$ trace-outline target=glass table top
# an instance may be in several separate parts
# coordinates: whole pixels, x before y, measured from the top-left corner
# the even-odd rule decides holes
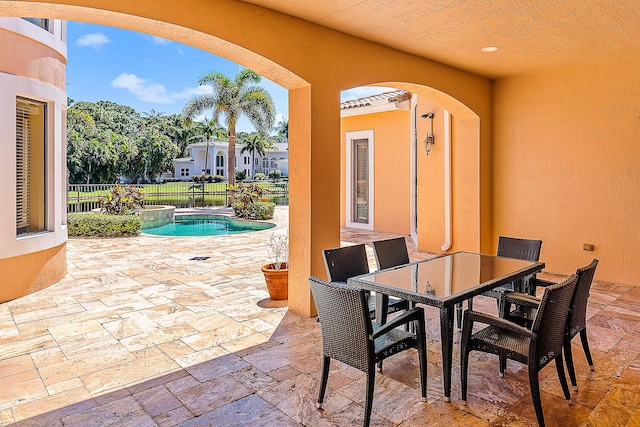
[[[417,302],[442,302],[455,298],[456,300],[465,299],[465,295],[474,295],[521,277],[540,271],[544,267],[544,263],[526,261],[508,258],[465,252],[459,252],[448,255],[363,275],[350,279],[351,283],[363,288],[399,296],[414,295],[411,299]]]

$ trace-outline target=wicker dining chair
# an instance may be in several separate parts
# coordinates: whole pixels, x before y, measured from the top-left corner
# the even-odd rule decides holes
[[[394,267],[410,263],[405,237],[398,237],[389,239],[374,241],[372,243],[373,250],[378,270]],[[393,307],[393,311],[408,310],[411,306],[409,301],[387,296],[388,295],[381,295],[381,298],[376,298],[376,310],[382,314],[379,320],[382,323],[386,323],[387,312],[391,310],[383,310],[383,307]]]
[[[318,313],[322,336],[322,374],[318,396],[317,407],[321,408],[324,401],[331,359],[334,359],[360,370],[366,373],[366,388],[364,426],[369,426],[372,408],[375,379],[375,365],[385,359],[410,348],[415,348],[418,352],[422,399],[426,402],[427,372],[425,322],[423,309],[419,307],[403,313],[384,325],[372,322],[368,312],[368,307],[364,290],[340,283],[326,282],[311,276],[309,282]],[[408,332],[398,327],[411,323],[413,332]]]
[[[576,287],[569,308],[569,317],[564,334],[564,355],[572,386],[574,391],[578,391],[572,352],[571,342],[576,335],[580,334],[582,347],[591,371],[595,370],[589,347],[586,326],[586,311],[590,290],[598,263],[598,259],[593,259],[589,265],[577,269],[576,274],[578,278]],[[531,313],[538,308],[540,300],[527,294],[507,293],[505,297],[505,304],[501,316],[526,327],[532,323]],[[547,287],[555,283],[534,278],[531,283],[535,292],[536,287]],[[510,310],[511,305],[516,306],[515,310]]]
[[[378,269],[384,269],[406,264],[410,262],[406,241],[404,237],[398,237],[389,239],[373,241],[372,245],[377,266]]]
[[[517,259],[535,262],[539,261],[542,243],[541,240],[518,238],[499,236],[498,241],[497,256]],[[482,294],[496,299],[498,312],[501,312],[502,306],[504,302],[503,298],[506,292],[515,290],[519,291],[523,290],[531,294],[536,291],[528,287],[528,283],[532,278],[520,279],[516,282],[511,282],[487,291]],[[462,302],[457,305],[457,314],[458,328],[461,328],[462,308]],[[471,299],[467,301],[469,310],[473,308],[473,303]]]
[[[539,262],[542,243],[541,240],[517,238],[499,236],[496,255],[500,257],[505,257],[535,262]],[[521,283],[510,283],[486,292],[485,295],[499,299],[503,296],[505,291],[512,290],[521,290],[531,294],[533,293],[526,280],[521,279]]]
[[[563,365],[562,351],[565,326],[568,320],[567,315],[577,281],[577,274],[563,282],[546,288],[543,295],[531,330],[502,318],[470,310],[465,310],[461,347],[461,388],[463,404],[467,402],[467,384],[469,353],[474,350],[498,355],[499,357],[515,360],[528,366],[530,388],[535,411],[540,426],[545,426],[541,403],[538,372],[554,359],[557,373],[566,399],[571,403],[571,399]],[[488,324],[485,328],[473,333],[474,322]]]
[[[363,274],[369,273],[369,266],[367,258],[366,249],[364,244],[355,245],[323,250],[323,255],[328,281],[333,282],[346,283],[349,278]],[[388,313],[392,313],[408,309],[408,302],[398,299],[389,299],[386,305],[377,301],[377,295],[372,295],[368,292],[366,293],[369,306],[369,311],[371,319],[376,319],[377,302],[380,307],[378,313],[380,313],[378,321],[385,324]]]

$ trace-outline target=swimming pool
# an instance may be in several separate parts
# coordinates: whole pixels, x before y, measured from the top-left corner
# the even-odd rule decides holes
[[[236,220],[224,215],[175,215],[175,222],[158,227],[142,230],[143,234],[147,234],[163,236],[207,236],[237,234],[269,229],[275,227],[275,224],[264,222]]]

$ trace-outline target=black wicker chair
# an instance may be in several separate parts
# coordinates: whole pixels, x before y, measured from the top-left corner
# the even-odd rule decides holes
[[[366,253],[366,248],[364,244],[355,245],[323,250],[323,256],[328,279],[331,282],[347,283],[349,278],[359,275],[369,273],[369,266]],[[408,304],[406,301],[397,299],[390,299],[386,305],[379,303],[380,307],[378,320],[381,324],[386,322],[387,314],[408,309]],[[377,305],[376,296],[371,296],[368,292],[366,293],[369,306],[369,311],[371,319],[376,319]]]
[[[541,240],[528,239],[499,236],[496,256],[518,259],[534,262],[539,261],[542,242]],[[528,283],[532,278],[520,279],[516,282],[511,282],[483,293],[483,295],[495,298],[497,301],[497,307],[500,313],[504,301],[503,299],[505,292],[512,291],[526,292],[533,295],[536,290],[530,288]],[[462,303],[457,304],[457,315],[458,327],[461,328],[462,307]],[[468,308],[473,309],[471,298],[468,302]]]
[[[410,348],[417,348],[419,360],[422,399],[426,402],[427,371],[426,356],[426,342],[424,312],[422,308],[415,308],[400,315],[384,325],[372,322],[368,312],[368,307],[364,290],[355,288],[345,284],[326,282],[311,276],[309,280],[313,297],[316,305],[321,326],[323,359],[322,364],[322,373],[317,406],[321,409],[326,389],[331,358],[366,372],[366,389],[364,426],[369,426],[372,407],[376,364],[389,357]],[[413,322],[413,333],[397,328]]]
[[[569,309],[569,317],[564,334],[564,355],[572,385],[574,390],[578,391],[572,353],[571,342],[576,335],[580,334],[581,342],[586,358],[591,370],[595,370],[588,343],[586,325],[586,311],[591,286],[598,263],[596,258],[590,264],[584,267],[577,269],[576,274],[578,278],[574,294]],[[530,326],[533,321],[531,314],[538,308],[540,300],[530,295],[517,293],[506,293],[505,298],[504,311],[500,316],[524,326]],[[554,283],[537,279],[531,281],[534,292],[537,286],[546,287],[554,285]],[[509,311],[512,304],[516,306],[515,310]]]
[[[410,262],[406,241],[404,237],[395,238],[383,240],[373,241],[372,245],[378,269],[384,269],[406,264]]]
[[[410,262],[405,238],[402,237],[383,240],[373,241],[372,245],[377,266],[379,270],[407,264]],[[409,301],[391,297],[382,294],[380,298],[376,298],[376,311],[382,315],[377,320],[381,323],[386,323],[386,318],[389,311],[393,312],[410,309],[410,305]],[[382,309],[386,306],[387,310]]]
[[[538,372],[554,359],[559,379],[566,399],[571,403],[569,390],[564,371],[562,354],[563,340],[568,311],[577,281],[577,275],[572,275],[569,279],[559,284],[546,288],[542,298],[531,330],[502,318],[470,310],[465,310],[464,323],[461,344],[461,382],[462,400],[466,405],[467,395],[467,382],[469,353],[474,350],[495,354],[502,358],[515,360],[528,366],[531,395],[539,425],[544,427],[544,420],[541,403]],[[490,325],[473,334],[474,321]],[[501,363],[501,374],[503,368]]]

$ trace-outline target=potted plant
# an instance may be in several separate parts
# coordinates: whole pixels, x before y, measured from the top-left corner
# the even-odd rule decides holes
[[[262,271],[265,277],[270,297],[273,300],[288,300],[288,255],[289,247],[288,236],[285,234],[277,234],[273,233],[268,243],[268,254],[272,263],[262,266]]]

